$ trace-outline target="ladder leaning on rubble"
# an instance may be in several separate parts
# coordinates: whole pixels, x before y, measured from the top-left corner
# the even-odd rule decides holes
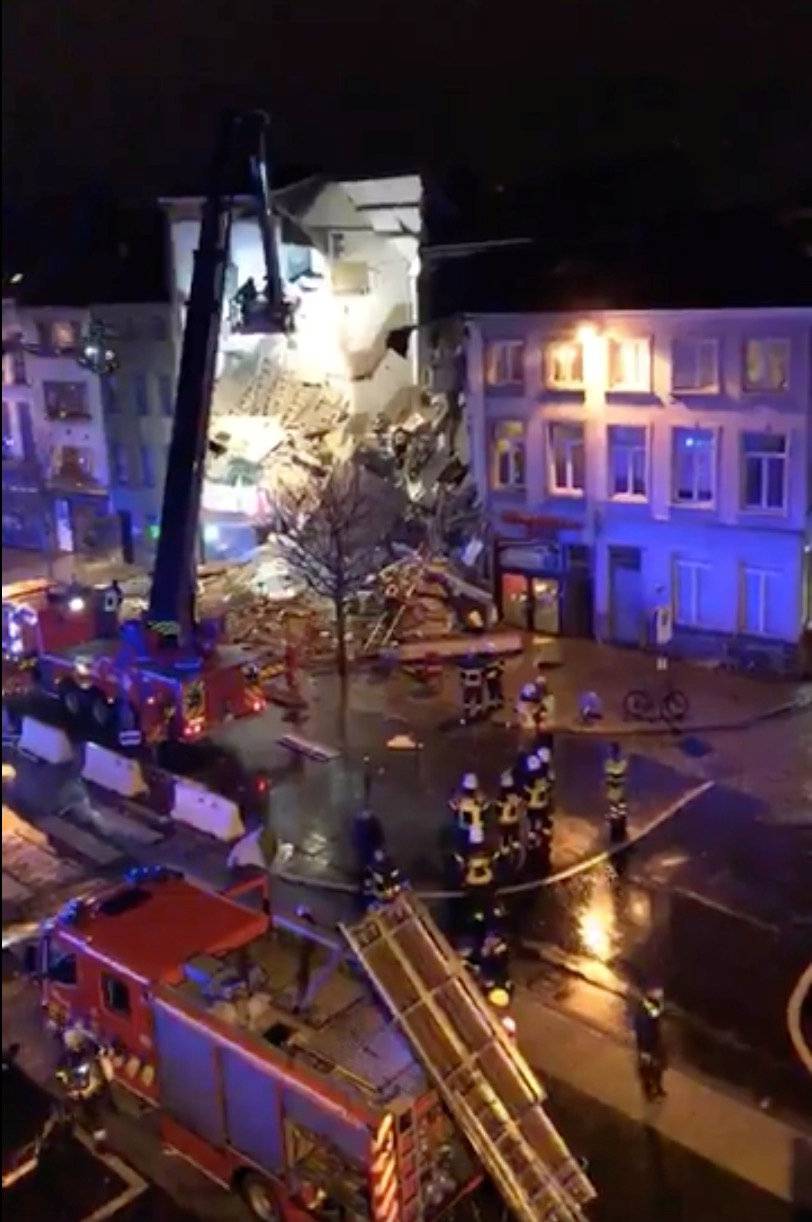
[[[353,926],[340,925],[341,931],[436,1086],[450,1112],[514,1216],[522,1222],[586,1222],[582,1207],[595,1197],[594,1189],[543,1110],[544,1090],[451,947],[420,902],[407,889],[392,903]]]
[[[415,559],[415,575],[401,598],[400,605],[392,617],[387,610],[376,620],[363,646],[363,655],[367,656],[374,652],[383,648],[390,642],[400,622],[429,567],[429,555],[422,548]]]

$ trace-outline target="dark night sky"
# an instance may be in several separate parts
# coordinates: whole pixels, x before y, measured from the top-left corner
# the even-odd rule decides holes
[[[22,204],[36,196],[74,193],[90,184],[146,199],[162,192],[200,189],[219,111],[225,105],[263,105],[275,116],[274,145],[282,165],[351,173],[416,166],[470,165],[496,175],[518,172],[545,176],[557,166],[670,151],[694,165],[706,199],[723,202],[795,195],[812,162],[812,4],[807,0],[624,0],[522,0],[415,0],[411,4],[369,0],[3,0],[4,189],[7,203]]]

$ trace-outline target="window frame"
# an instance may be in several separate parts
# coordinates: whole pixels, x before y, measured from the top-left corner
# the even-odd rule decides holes
[[[792,342],[790,337],[777,335],[755,336],[749,335],[744,338],[742,353],[741,382],[743,391],[747,394],[785,394],[791,389],[791,372]],[[748,379],[747,362],[748,345],[752,343],[769,344],[781,344],[786,352],[786,380],[783,386],[775,387],[767,385],[752,385]]]
[[[670,502],[672,507],[704,510],[715,509],[717,504],[718,488],[719,434],[718,428],[705,428],[704,426],[674,425],[671,429],[671,448],[670,455],[671,473]],[[691,434],[706,433],[710,436],[712,443],[711,465],[712,481],[711,497],[707,500],[699,500],[693,497],[689,500],[678,498],[677,487],[676,439],[680,433]],[[697,481],[695,477],[692,481],[695,489]]]
[[[547,481],[548,491],[551,496],[569,497],[582,500],[586,494],[586,435],[584,422],[576,420],[549,420],[547,424]],[[565,486],[558,486],[556,478],[556,452],[553,439],[555,428],[578,428],[581,434],[580,447],[582,451],[583,487],[576,487],[569,483]],[[571,477],[573,470],[571,447],[575,443],[571,442],[567,449],[566,465],[568,470],[568,476]]]
[[[624,393],[650,394],[652,389],[653,368],[652,351],[652,335],[630,335],[628,336],[609,336],[608,341],[606,375],[607,379],[607,392],[612,393],[626,392]],[[613,345],[622,345],[631,344],[645,351],[645,377],[643,383],[620,381],[616,382],[612,380]]]
[[[625,424],[615,423],[607,425],[607,456],[608,500],[620,503],[646,503],[649,498],[649,431],[645,425]],[[618,492],[613,491],[613,457],[612,432],[617,429],[633,429],[642,435],[642,446],[624,443],[622,448],[627,451],[627,484],[633,484],[633,453],[642,448],[644,487],[643,494],[632,491]]]
[[[525,491],[527,486],[526,453],[526,426],[524,420],[505,419],[490,421],[490,487],[492,492],[518,492]],[[499,480],[500,442],[506,447],[505,451],[511,471],[515,469],[515,455],[521,453],[522,481],[510,480],[504,483]],[[521,431],[513,436],[498,437],[499,429],[510,425],[518,425]]]
[[[677,555],[673,561],[672,598],[672,614],[674,625],[682,627],[700,629],[706,629],[710,626],[702,621],[701,612],[700,582],[695,575],[699,573],[710,573],[711,567],[710,562]],[[679,578],[680,568],[690,569],[693,575],[690,601],[692,605],[690,620],[682,619],[679,612],[681,587]]]
[[[740,493],[740,509],[742,513],[762,515],[784,516],[788,513],[789,493],[789,471],[790,437],[789,433],[769,433],[764,430],[743,429],[740,432],[739,441]],[[762,493],[766,493],[769,482],[767,472],[768,461],[782,458],[782,498],[780,506],[771,506],[764,503],[764,495],[760,504],[748,504],[746,499],[747,491],[747,466],[750,459],[758,460],[760,464]],[[782,452],[759,451],[749,452],[745,449],[745,438],[749,436],[779,436],[783,439],[784,447]]]
[[[582,392],[586,390],[585,345],[578,338],[561,336],[557,338],[550,338],[543,341],[543,375],[545,388],[551,390],[576,391]],[[581,374],[580,379],[572,379],[564,381],[555,380],[552,376],[553,356],[553,350],[565,346],[572,347],[580,350]]]
[[[526,340],[512,337],[488,339],[485,344],[485,357],[484,379],[486,391],[514,388],[524,388],[526,379],[525,368]],[[492,364],[499,365],[497,354],[501,354],[508,376],[497,380],[490,380],[490,372]],[[515,378],[511,376],[514,359],[511,354],[519,352],[519,377]]]
[[[672,337],[671,346],[671,383],[670,388],[673,394],[683,395],[719,394],[721,387],[720,369],[721,353],[719,337],[686,336]],[[714,379],[712,384],[705,386],[678,386],[676,382],[676,349],[679,344],[686,345],[693,345],[695,350],[704,345],[711,346],[713,353],[713,359]],[[696,364],[698,370],[699,362],[697,357]]]
[[[133,1011],[132,998],[129,982],[110,972],[100,971],[99,986],[102,1006],[107,1013],[123,1019],[131,1019]],[[111,1004],[108,993],[108,983],[123,991],[126,997],[126,1007],[121,1007]]]
[[[780,570],[776,569],[764,568],[758,565],[745,564],[741,565],[740,576],[740,610],[739,619],[740,629],[745,635],[770,639],[776,639],[776,634],[767,630],[768,610],[768,600],[767,595],[770,578],[781,578]],[[759,577],[759,616],[759,626],[755,628],[747,625],[747,585],[748,575],[753,575]]]

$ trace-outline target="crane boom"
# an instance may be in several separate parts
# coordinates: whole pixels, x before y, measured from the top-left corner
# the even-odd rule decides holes
[[[148,626],[173,641],[188,645],[193,641],[195,623],[196,553],[209,424],[221,324],[232,222],[232,197],[228,181],[240,146],[248,135],[251,141],[249,162],[262,239],[267,279],[267,307],[261,330],[279,333],[288,329],[288,312],[283,295],[267,181],[266,146],[267,117],[260,111],[244,115],[228,115],[224,120],[212,167],[209,191],[204,204],[188,303],[162,507],[160,531],[147,619]]]

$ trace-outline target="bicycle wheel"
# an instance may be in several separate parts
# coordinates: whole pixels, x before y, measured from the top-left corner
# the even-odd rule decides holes
[[[666,693],[661,702],[661,716],[664,721],[681,721],[688,715],[689,705],[687,696],[677,688]]]
[[[623,700],[623,714],[625,719],[641,721],[651,719],[654,714],[654,701],[649,693],[641,689],[633,689],[627,693]]]

